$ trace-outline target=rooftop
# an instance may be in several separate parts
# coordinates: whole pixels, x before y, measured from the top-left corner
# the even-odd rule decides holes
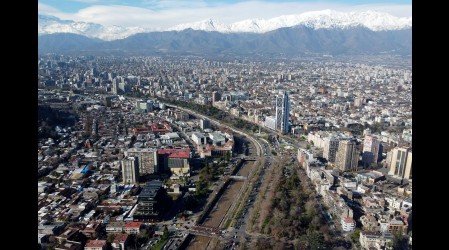
[[[127,240],[128,236],[128,234],[124,233],[116,235],[115,240],[114,238],[114,243],[118,243],[125,242]]]
[[[346,217],[348,218],[344,218],[344,222],[347,223],[354,223],[354,220],[352,218]]]
[[[182,149],[164,149],[158,150],[158,153],[159,155],[164,154],[168,154],[169,156],[169,158],[182,158],[186,159],[190,158],[190,149],[186,148]]]
[[[139,227],[143,224],[140,222],[128,222],[127,224],[126,222],[125,228],[141,228]]]
[[[107,242],[105,241],[107,240],[88,240],[85,246],[86,247],[101,247],[105,246]]]

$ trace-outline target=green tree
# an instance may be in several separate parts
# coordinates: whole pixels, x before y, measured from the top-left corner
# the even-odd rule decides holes
[[[393,238],[389,245],[391,246],[393,250],[409,250],[408,239],[405,235],[404,237],[402,230],[398,230],[398,231],[393,232]]]
[[[115,234],[109,234],[107,237],[107,241],[111,243],[113,242],[116,236]]]
[[[360,229],[358,228],[357,227],[351,235],[351,239],[358,247],[360,243],[359,244],[360,234]]]
[[[307,234],[307,240],[310,247],[310,249],[314,250],[317,249],[324,249],[325,247],[325,243],[324,236],[321,232],[314,230],[308,229]]]
[[[169,237],[169,232],[167,227],[165,224],[162,237],[162,240],[167,240]]]

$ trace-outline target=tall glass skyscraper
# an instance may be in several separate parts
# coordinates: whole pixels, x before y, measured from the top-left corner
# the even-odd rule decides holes
[[[276,97],[276,130],[280,131],[283,135],[284,134],[288,133],[289,129],[289,112],[290,108],[289,104],[289,100],[288,96],[286,92],[283,93],[283,94]]]

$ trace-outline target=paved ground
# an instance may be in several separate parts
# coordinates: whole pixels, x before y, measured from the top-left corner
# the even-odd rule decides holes
[[[231,182],[228,187],[215,206],[215,207],[209,215],[208,217],[202,225],[207,226],[214,227],[218,227],[220,224],[224,216],[228,210],[231,206],[235,199],[235,197],[238,193],[243,185],[243,181],[231,181]]]
[[[207,226],[214,227],[218,227],[222,221],[224,217],[234,202],[236,202],[239,193],[244,184],[244,181],[232,181],[217,203],[214,208],[205,221],[202,225]],[[212,239],[210,238],[202,236],[199,241],[193,240],[187,249],[205,249],[212,243],[216,244],[219,242],[208,242]],[[248,161],[242,165],[236,175],[247,176],[250,172],[253,166],[254,162]]]
[[[192,250],[202,250],[206,249],[206,247],[211,239],[211,238],[203,236],[194,236],[196,237],[192,240],[187,248],[187,249]]]

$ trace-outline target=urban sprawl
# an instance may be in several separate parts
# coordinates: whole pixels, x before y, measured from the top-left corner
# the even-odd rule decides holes
[[[38,57],[38,244],[41,249],[284,249],[412,249],[412,108],[411,104],[412,82],[411,66],[395,58],[385,59],[398,61],[393,68],[390,64],[354,62],[330,58],[254,60],[246,59],[211,59],[196,57],[167,57],[65,56],[52,54]]]

